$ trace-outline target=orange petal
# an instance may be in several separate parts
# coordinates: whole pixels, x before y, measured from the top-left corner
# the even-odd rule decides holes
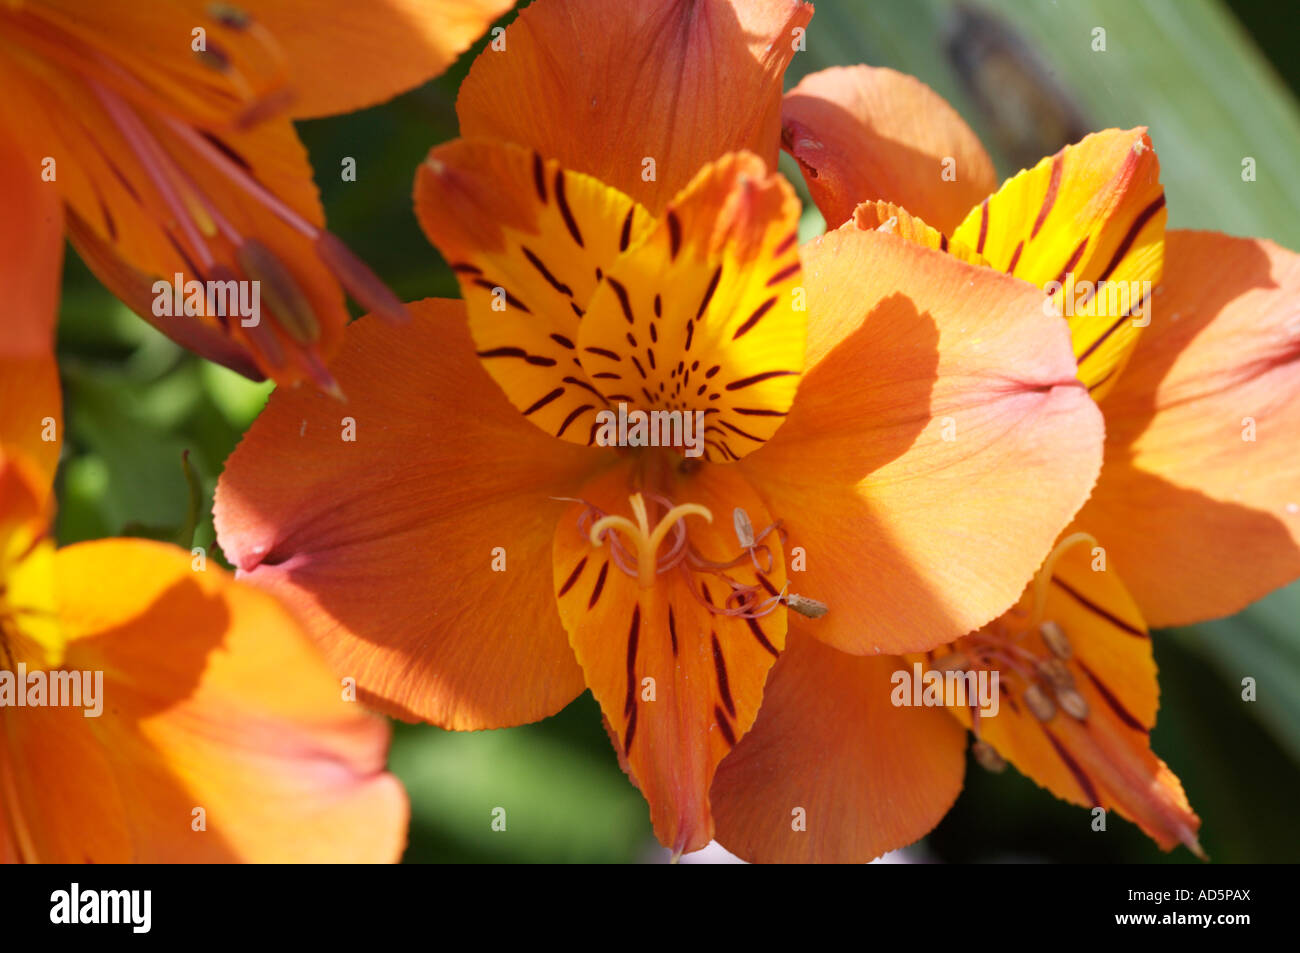
[[[602,546],[592,546],[589,522],[581,519],[591,505],[610,515],[627,515],[630,495],[644,488],[633,462],[596,478],[581,489],[581,499],[561,518],[554,540],[554,585],[560,613],[587,682],[599,704],[628,771],[648,800],[657,837],[678,854],[703,848],[714,834],[707,793],[718,763],[748,730],[757,714],[767,672],[784,644],[786,610],[778,604],[770,614],[748,619],[714,612],[692,594],[692,589],[713,606],[723,607],[730,589],[718,575],[679,567],[651,575],[648,586],[619,567],[611,533],[631,549],[625,529],[607,530]],[[711,524],[698,514],[684,516],[688,542],[707,560],[726,563],[739,551],[729,517],[737,506],[744,509],[756,528],[772,524],[759,498],[734,469],[705,465],[686,473],[674,467],[668,480],[652,484],[674,504],[701,504],[714,515]],[[770,564],[755,565],[747,558],[725,572],[738,583],[779,594],[786,580],[779,546],[772,546]],[[651,525],[666,514],[665,506],[651,502]]]
[[[263,122],[251,131],[204,132],[167,114],[150,113],[106,86],[95,86],[76,74],[22,69],[7,63],[0,66],[12,112],[23,116],[24,138],[33,151],[57,160],[55,184],[67,205],[70,237],[94,272],[127,305],[183,345],[242,372],[260,372],[287,384],[310,376],[329,389],[320,366],[332,356],[347,318],[339,283],[340,267],[324,258],[319,246],[323,215],[305,151],[288,119]],[[171,288],[178,273],[186,281],[260,281],[260,323],[245,327],[245,314],[172,314],[176,305],[154,282]],[[261,248],[260,268],[252,268],[249,248]],[[252,285],[244,285],[246,303],[251,303]]]
[[[1149,732],[1155,722],[1158,689],[1150,639],[1140,613],[1111,565],[1091,538],[1066,548],[1044,571],[1041,607],[1036,610],[1032,588],[1020,607],[982,632],[956,643],[956,650],[970,660],[990,651],[996,653],[985,667],[1000,669],[998,713],[979,717],[979,736],[1043,787],[1071,803],[1119,810],[1166,850],[1181,842],[1200,854],[1195,833],[1200,823],[1189,805],[1177,777],[1150,750]],[[1049,642],[1033,624],[1038,617],[1058,630]],[[970,724],[968,711],[955,711],[964,723]],[[1064,651],[1051,646],[1068,643]]]
[[[18,358],[0,356],[0,445],[19,451],[37,470],[36,489],[43,500],[52,492],[62,441],[61,393],[57,366],[52,353],[48,349],[44,355]]]
[[[799,162],[810,191],[831,229],[850,219],[857,204],[882,199],[904,207],[944,233],[950,233],[972,207],[996,188],[997,182],[991,161],[973,132],[945,100],[914,77],[883,67],[834,67],[807,76],[786,95],[782,109],[783,145]]]
[[[317,394],[278,389],[229,461],[216,492],[215,517],[221,546],[243,577],[278,594],[299,613],[338,673],[356,678],[368,701],[399,717],[428,719],[451,729],[474,729],[533,721],[552,714],[582,692],[583,680],[555,611],[551,580],[551,540],[561,507],[547,498],[572,495],[595,469],[612,461],[609,452],[575,447],[545,435],[522,419],[475,359],[460,302],[429,300],[411,305],[412,324],[399,330],[367,317],[350,326],[335,369],[349,399],[344,406]]]
[[[0,204],[5,210],[5,219],[0,231],[0,285],[5,291],[5,313],[0,341],[0,361],[42,356],[52,352],[63,250],[61,205],[56,183],[42,181],[42,162],[6,135],[0,134]],[[0,415],[8,411],[8,400],[0,400]]]
[[[864,230],[875,230],[897,235],[901,238],[935,250],[947,252],[960,260],[976,265],[987,266],[988,262],[980,255],[961,243],[952,241],[945,235],[906,210],[891,203],[878,201],[863,203],[854,210],[852,221],[857,228]]]
[[[444,72],[493,22],[514,6],[514,0],[376,0],[361,7],[345,2],[322,3],[317,0],[257,0],[255,16],[282,49],[295,94],[291,111],[295,118],[309,118],[348,112],[383,102]]]
[[[614,189],[518,147],[492,142],[462,140],[434,149],[416,174],[416,210],[424,230],[458,275],[477,352],[492,377],[529,421],[548,433],[585,446],[594,442],[596,413],[609,404],[583,366],[593,356],[578,348],[580,321],[602,276],[624,250],[642,239],[654,222],[648,212]]]
[[[846,655],[803,633],[811,627],[801,622],[771,674],[756,725],[721,764],[711,790],[719,843],[750,862],[861,863],[921,838],[937,824],[960,793],[964,772],[964,733],[942,709],[895,707],[891,702],[891,673],[906,666],[895,656],[858,657]]]
[[[832,645],[858,654],[923,649],[965,633],[998,615],[1016,599],[1056,537],[1085,498],[1100,465],[1101,417],[1075,376],[1064,327],[1043,318],[1041,293],[1026,284],[893,237],[847,225],[804,248],[804,272],[809,294],[808,366],[787,421],[766,446],[739,464],[790,533],[789,545],[805,551],[792,557],[792,584],[798,592],[827,603],[831,610],[811,631]]]
[[[793,400],[803,365],[806,314],[797,241],[799,202],[786,180],[768,172],[758,156],[732,153],[706,167],[671,204],[649,237],[618,258],[592,296],[576,342],[585,365],[606,402],[644,411],[694,414],[703,424],[703,455],[708,461],[733,461],[756,449],[778,429]]]
[[[609,3],[605,0],[550,0],[525,8],[506,31],[504,52],[486,50],[476,61],[460,90],[457,106],[462,136],[494,138],[523,145],[576,171],[591,174],[658,213],[704,164],[729,151],[753,150],[774,170],[778,156],[781,84],[784,71],[813,12],[812,5],[792,0],[708,0],[687,4]]]
[[[190,553],[138,540],[105,540],[62,549],[56,560],[61,619],[70,640],[64,671],[102,673],[102,685],[79,707],[11,708],[4,710],[6,782],[16,797],[10,817],[28,860],[65,862],[288,861],[389,861],[397,859],[405,843],[406,799],[397,781],[383,770],[389,731],[382,722],[342,699],[340,686],[284,608],[253,588],[241,585],[214,564],[193,572]],[[207,830],[195,830],[199,807]]]
[[[951,234],[952,239],[976,250],[994,267],[1046,288],[1058,311],[1068,317],[1081,377],[1099,400],[1119,375],[1150,316],[1145,304],[1162,271],[1166,211],[1157,158],[1144,128],[1123,131],[1109,130],[1089,136],[1009,180],[976,209]]]
[[[1078,517],[1080,527],[1103,539],[1112,558],[1152,626],[1182,625],[1235,612],[1300,575],[1300,457],[1295,450],[1300,418],[1300,257],[1267,241],[1233,238],[1214,233],[1175,231],[1169,232],[1166,277],[1155,297],[1151,322],[1123,375],[1101,405],[1107,424],[1106,462],[1094,496]]]
[[[144,5],[125,0],[105,0],[90,5],[75,0],[46,0],[12,7],[6,12],[5,35],[18,55],[13,58],[34,71],[76,73],[106,84],[147,110],[164,111],[209,128],[245,125],[287,105],[289,100],[283,52],[266,30],[251,23],[235,4],[213,3],[208,0],[176,0],[164,5]]]

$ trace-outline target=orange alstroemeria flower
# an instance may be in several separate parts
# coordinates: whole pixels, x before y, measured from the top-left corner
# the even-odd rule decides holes
[[[19,141],[30,159],[25,171],[61,196],[69,238],[93,271],[126,304],[180,344],[251,377],[271,376],[283,384],[309,378],[326,391],[336,388],[326,368],[347,321],[343,289],[368,309],[397,321],[406,320],[401,303],[338,239],[328,232],[306,155],[291,121],[357,109],[389,98],[438,74],[512,3],[508,0],[382,0],[364,5],[276,0],[172,0],[144,5],[133,0],[20,0],[0,4],[0,137]],[[163,307],[155,283],[170,287],[191,282],[222,284],[196,316],[168,293]],[[260,306],[255,317],[239,312],[227,295],[233,281],[259,281]],[[22,241],[34,224],[22,215],[7,212],[0,241]],[[251,312],[252,291],[241,299]]]
[[[1180,625],[1232,613],[1300,574],[1300,460],[1292,447],[1300,426],[1300,257],[1268,242],[1192,232],[1164,232],[1164,202],[1155,155],[1143,130],[1094,134],[993,189],[992,166],[976,138],[946,103],[916,80],[889,70],[860,67],[814,73],[786,96],[785,137],[829,223],[887,229],[915,242],[1030,280],[1049,291],[1050,316],[1066,310],[1082,379],[1097,400],[1107,423],[1105,464],[1094,493],[1012,612],[947,648],[926,655],[925,670],[1001,674],[1002,706],[994,718],[960,707],[953,714],[977,732],[976,756],[996,770],[1005,756],[1041,785],[1073,803],[1118,809],[1167,850],[1181,841],[1198,853],[1197,820],[1174,774],[1149,749],[1157,706],[1156,672],[1146,626]],[[917,657],[862,659],[819,685],[812,708],[770,704],[719,775],[714,802],[739,805],[718,837],[745,857],[765,859],[866,859],[920,837],[941,817],[961,786],[960,728],[883,702],[895,673],[910,670]],[[928,824],[907,827],[878,812],[863,814],[852,838],[827,829],[817,838],[792,835],[773,805],[797,804],[838,817],[870,785],[877,799],[917,796],[902,738],[928,770],[936,809]],[[812,683],[786,656],[775,668],[767,695],[812,697]],[[803,739],[820,731],[816,761]],[[833,665],[823,649],[813,664]]]
[[[777,174],[775,112],[790,33],[811,11],[792,0],[604,5],[588,0],[540,0],[507,30],[507,52],[484,54],[473,67],[458,104],[467,138],[434,149],[417,174],[416,205],[423,226],[458,274],[466,302],[419,302],[412,326],[397,330],[364,318],[349,329],[336,369],[350,399],[346,419],[320,395],[277,391],[229,462],[218,487],[215,515],[222,548],[246,577],[298,607],[339,672],[353,676],[382,710],[463,730],[518,724],[553,714],[589,686],[625,766],[648,800],[658,839],[678,853],[704,846],[721,820],[708,792],[717,768],[754,723],[774,661],[801,643],[825,652],[924,651],[987,623],[1011,604],[1088,492],[1099,458],[1100,418],[1079,382],[1063,329],[1041,320],[1041,294],[1028,284],[891,236],[849,227],[797,248],[798,201]],[[606,447],[601,412],[676,412],[703,417],[697,457],[666,446]],[[601,9],[599,37],[578,28]],[[711,77],[751,77],[751,85],[712,84]],[[658,179],[642,180],[644,158],[654,158]]]
[[[383,770],[389,734],[384,723],[343,700],[341,687],[295,619],[273,598],[172,546],[142,540],[108,539],[57,549],[47,537],[62,420],[51,334],[62,243],[56,195],[23,171],[25,159],[0,139],[0,188],[5,207],[29,213],[34,226],[24,243],[6,244],[0,257],[0,284],[13,299],[24,334],[0,338],[0,861],[86,862],[271,861],[392,861],[401,856],[408,810],[400,784]]]

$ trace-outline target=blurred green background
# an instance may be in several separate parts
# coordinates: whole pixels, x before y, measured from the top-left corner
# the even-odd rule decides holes
[[[1064,144],[1060,135],[1115,126],[1148,125],[1159,153],[1173,227],[1195,227],[1263,237],[1300,250],[1300,125],[1296,3],[1190,0],[985,0],[977,6],[949,0],[818,0],[805,51],[795,57],[786,85],[823,67],[864,62],[914,73],[948,99],[978,132],[1004,175]],[[185,523],[189,494],[179,459],[186,448],[206,496],[196,544],[213,547],[209,500],[220,468],[270,391],[180,351],[104,291],[68,249],[58,346],[67,402],[66,449],[59,479],[61,542],[170,529]],[[545,723],[508,730],[457,735],[428,726],[397,726],[391,764],[412,795],[409,861],[661,861],[643,801],[621,773],[589,693]],[[1202,842],[1214,862],[1299,860],[1300,717],[1300,585],[1294,585],[1230,619],[1156,636],[1163,700],[1153,748],[1175,769],[1203,820]],[[313,161],[331,227],[405,299],[456,295],[455,280],[414,222],[409,191],[415,168],[431,145],[455,137],[454,93],[472,58],[466,55],[447,75],[378,109],[299,125]],[[946,820],[906,857],[914,860],[1189,861],[1186,850],[1164,855],[1130,824],[1114,817],[1106,833],[1091,832],[1089,813],[1057,801],[1013,770],[990,776],[971,761],[965,791]],[[993,61],[1012,64],[1013,84],[1000,72],[996,97],[986,94]],[[337,174],[344,156],[356,158],[357,182],[343,183]],[[489,815],[497,805],[507,809],[508,831],[492,832]],[[1259,701],[1240,701],[1240,680],[1257,678]],[[1244,156],[1256,158],[1257,182],[1241,181]],[[1106,30],[1106,51],[1092,49],[1098,27]],[[804,220],[809,233],[822,227],[815,209]],[[786,172],[803,188],[786,156]]]

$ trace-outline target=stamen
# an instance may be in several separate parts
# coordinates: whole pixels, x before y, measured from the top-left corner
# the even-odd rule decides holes
[[[1039,721],[1044,722],[1050,721],[1054,717],[1056,710],[1056,705],[1046,693],[1036,684],[1029,684],[1024,693],[1024,699],[1031,711]]]
[[[1031,624],[1036,625],[1042,621],[1047,593],[1056,563],[1064,553],[1078,543],[1087,542],[1096,547],[1097,540],[1088,533],[1076,532],[1059,541],[1049,554],[1034,579],[1033,586],[1034,606]]]
[[[786,597],[786,604],[788,608],[806,617],[815,619],[826,615],[829,610],[828,605],[812,598],[793,593]]]
[[[607,529],[621,529],[636,546],[638,557],[638,568],[637,577],[642,588],[653,588],[659,569],[657,554],[660,543],[677,522],[689,515],[701,516],[711,523],[713,514],[704,506],[693,503],[681,504],[671,508],[659,521],[654,528],[650,528],[643,494],[637,493],[628,498],[637,520],[635,524],[627,518],[619,515],[604,515],[590,529],[589,538],[593,546],[603,546],[602,537]]]
[[[993,747],[978,737],[972,744],[972,753],[978,763],[986,770],[992,773],[1001,773],[1006,769],[1007,763]]]
[[[1039,634],[1051,652],[1059,659],[1068,660],[1072,654],[1072,647],[1061,626],[1053,621],[1044,621],[1039,626]]]

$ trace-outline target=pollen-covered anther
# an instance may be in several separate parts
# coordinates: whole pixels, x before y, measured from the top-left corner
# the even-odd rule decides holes
[[[1039,624],[1039,633],[1043,641],[1049,649],[1058,659],[1067,660],[1072,656],[1072,647],[1063,629],[1058,623],[1048,620]]]
[[[1056,705],[1048,695],[1038,685],[1030,684],[1024,692],[1024,700],[1036,718],[1042,722],[1050,721],[1056,713]]]
[[[1038,670],[1053,686],[1058,691],[1074,690],[1074,679],[1067,665],[1060,658],[1048,658],[1040,661],[1037,665]]]
[[[981,739],[975,739],[972,745],[972,753],[978,763],[986,770],[992,773],[1001,773],[1007,768],[1007,761],[989,744]]]
[[[824,603],[814,599],[794,593],[789,593],[785,598],[785,603],[788,608],[808,618],[817,619],[827,614],[829,607]]]
[[[1058,689],[1056,694],[1059,705],[1065,712],[1074,718],[1081,721],[1088,717],[1089,709],[1085,699],[1076,689]]]

